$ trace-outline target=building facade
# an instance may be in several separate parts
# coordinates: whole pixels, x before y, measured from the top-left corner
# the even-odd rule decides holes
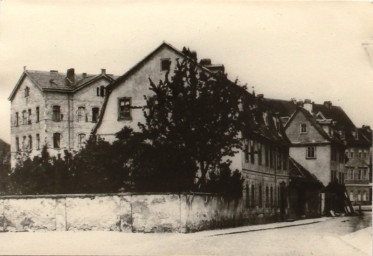
[[[353,205],[357,205],[372,204],[372,131],[369,126],[365,126],[355,129],[346,139],[347,143],[347,147],[345,152],[346,156],[346,178],[345,183],[350,200]]]
[[[104,69],[99,75],[79,74],[75,74],[74,69],[68,69],[66,74],[53,70],[49,71],[34,71],[25,69],[10,96],[11,106],[11,161],[13,168],[18,160],[39,155],[43,146],[47,146],[49,153],[54,156],[63,155],[64,150],[73,151],[78,151],[83,145],[85,141],[89,136],[94,125],[98,121],[99,113],[103,103],[105,94],[105,88],[115,77],[111,75],[107,75]]]

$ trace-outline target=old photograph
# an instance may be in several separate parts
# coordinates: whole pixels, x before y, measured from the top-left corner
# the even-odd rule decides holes
[[[0,7],[0,255],[305,255],[372,255],[372,152],[373,102],[373,3],[366,1],[142,1],[122,0],[92,1],[2,0]]]

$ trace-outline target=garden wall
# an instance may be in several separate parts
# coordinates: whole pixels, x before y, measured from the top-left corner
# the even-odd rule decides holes
[[[119,194],[95,194],[73,195],[5,196],[0,197],[0,231],[43,231],[105,230],[110,231],[135,232],[187,232],[239,225],[249,218],[243,209],[241,200],[228,200],[218,195],[189,193],[185,194],[143,194],[121,193]]]

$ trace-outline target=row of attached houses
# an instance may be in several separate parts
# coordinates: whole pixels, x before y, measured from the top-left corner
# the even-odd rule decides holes
[[[253,125],[242,131],[242,137],[245,147],[231,159],[233,168],[240,170],[245,179],[243,195],[245,210],[248,216],[265,216],[270,218],[278,216],[307,216],[316,215],[321,211],[320,194],[322,187],[333,181],[346,184],[350,193],[357,193],[356,186],[360,189],[361,196],[356,195],[350,196],[351,200],[357,199],[361,202],[371,200],[370,183],[358,182],[345,170],[362,170],[360,177],[371,177],[371,132],[368,127],[357,129],[342,109],[328,104],[315,104],[307,100],[303,103],[298,102],[267,99],[260,95],[254,95],[244,90],[243,96],[246,100],[242,107],[253,110],[260,109]],[[196,53],[184,50],[180,51],[166,43],[162,44],[122,76],[107,75],[104,69],[99,75],[75,74],[74,69],[69,69],[66,74],[55,71],[45,72],[25,70],[10,96],[11,106],[11,143],[12,165],[25,154],[32,155],[39,154],[43,145],[47,145],[52,155],[62,154],[64,150],[78,151],[83,143],[91,133],[110,142],[115,141],[115,134],[127,125],[138,131],[138,122],[145,122],[142,110],[146,103],[144,97],[152,94],[149,88],[149,77],[154,81],[163,80],[167,72],[174,70],[178,59],[189,58],[197,59]],[[202,59],[196,64],[201,71],[212,75],[217,72],[224,72],[224,65],[213,65],[209,59]],[[354,151],[353,156],[359,155],[360,149],[364,158],[356,161],[351,156],[347,163],[345,153]],[[351,140],[370,138],[366,144],[351,143],[350,134],[356,134]],[[367,195],[363,196],[363,188]]]

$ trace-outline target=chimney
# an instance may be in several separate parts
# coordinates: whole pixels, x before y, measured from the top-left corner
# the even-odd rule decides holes
[[[303,103],[304,104],[302,100],[299,100],[297,103],[297,105],[303,107]]]
[[[106,73],[106,69],[101,69],[101,74],[105,75]]]
[[[23,71],[26,71],[27,66],[23,66]]]
[[[50,70],[50,73],[53,74],[58,73],[58,70]]]
[[[67,70],[66,79],[66,85],[69,86],[73,85],[75,82],[75,73],[74,68],[71,68]]]
[[[297,104],[297,102],[296,98],[291,98],[291,102],[295,105]]]
[[[211,65],[211,59],[201,59],[200,62],[200,64],[204,66],[207,65]]]
[[[190,54],[190,58],[194,59],[192,60],[197,60],[197,52],[195,51],[191,51]]]
[[[84,79],[85,78],[87,77],[87,73],[83,73],[82,75]]]
[[[310,113],[312,113],[313,107],[313,105],[310,99],[305,99],[303,106],[304,110],[305,109]]]
[[[263,99],[264,98],[264,94],[258,94],[257,97],[259,99]]]
[[[332,102],[330,101],[324,101],[324,106],[325,106],[329,109],[331,109],[332,105]]]

